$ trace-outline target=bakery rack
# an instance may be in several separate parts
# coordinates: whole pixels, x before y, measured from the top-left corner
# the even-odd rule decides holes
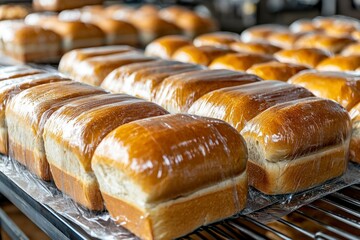
[[[360,235],[360,184],[356,184],[339,191],[328,195],[322,198],[302,207],[288,215],[288,217],[279,219],[270,225],[265,224],[246,216],[240,216],[225,220],[199,229],[182,239],[197,239],[201,240],[206,239],[212,240],[223,239],[290,239],[294,238],[301,239],[359,239]],[[47,206],[39,203],[27,194],[2,172],[0,172],[0,193],[8,199],[52,239],[69,239],[80,240],[93,238],[77,225],[68,220]],[[14,239],[28,239],[4,212],[0,211],[0,226]],[[291,221],[295,217],[296,221]]]

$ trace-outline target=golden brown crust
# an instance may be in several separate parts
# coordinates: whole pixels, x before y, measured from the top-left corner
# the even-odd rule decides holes
[[[176,19],[174,23],[182,29],[186,36],[193,38],[201,34],[217,31],[219,29],[215,20],[210,18],[206,18],[196,14],[196,13],[189,11],[185,11],[180,14]]]
[[[188,12],[192,11],[188,9],[179,5],[174,5],[164,8],[162,8],[158,13],[160,17],[170,22],[176,22],[180,15],[186,12]]]
[[[204,46],[200,47],[190,46],[184,46],[179,49],[173,54],[172,59],[175,60],[183,62],[193,63],[208,66],[212,61],[218,57],[222,56],[229,53],[233,53],[233,51],[225,49],[213,47],[214,46]]]
[[[242,32],[241,36],[241,40],[245,42],[267,42],[268,37],[272,34],[276,32],[285,32],[283,33],[289,32],[287,28],[281,25],[273,24],[264,24],[262,25],[254,26],[246,29],[246,30]]]
[[[351,56],[342,56],[338,55],[336,56],[330,57],[324,60],[317,65],[316,69],[322,71],[355,71],[359,66],[360,68],[360,56],[355,56],[357,55]]]
[[[202,96],[209,92],[222,88],[248,84],[262,80],[261,79],[253,75],[227,70],[199,70],[201,71],[196,71],[180,74],[166,78],[154,91],[156,93],[153,100],[160,105],[172,113],[183,112],[187,112],[193,103]]]
[[[25,18],[28,13],[29,13],[29,9],[26,7],[22,5],[7,4],[5,5],[1,5],[0,8],[0,18],[1,22],[3,20],[22,19]]]
[[[312,34],[307,34],[299,38],[295,43],[295,48],[316,48],[332,53],[337,53],[339,52],[345,47],[349,44],[354,43],[352,42],[354,41],[347,37],[335,37],[329,36],[319,33],[316,33]]]
[[[151,16],[147,16],[146,21],[144,20],[143,16],[139,17],[132,17],[131,22],[131,23],[135,25],[138,30],[142,32],[149,32],[155,35],[156,37],[154,38],[156,38],[167,35],[175,35],[180,33],[181,32],[179,28],[175,25],[172,23],[166,21],[157,16],[153,16],[149,15]]]
[[[91,210],[100,211],[104,209],[103,201],[99,187],[96,181],[91,184],[87,184],[83,182],[77,177],[71,175],[65,172],[54,165],[50,164],[50,168],[51,174],[57,188],[63,192],[69,195],[78,203],[82,205]]]
[[[342,50],[341,55],[347,56],[356,55],[360,55],[360,43],[353,43],[355,44],[351,44],[346,47]]]
[[[302,98],[315,96],[312,93],[304,88],[278,81],[273,81],[269,80],[240,86],[225,88],[213,91],[203,96],[192,105],[188,112],[192,114],[209,117],[217,118],[226,121],[240,132],[242,130],[246,123],[266,109],[277,104]]]
[[[25,66],[8,66],[10,67],[6,67],[0,68],[0,81],[6,80],[14,78],[17,78],[25,76],[37,74],[45,72],[42,70],[33,68]]]
[[[347,147],[341,146],[333,149],[333,150],[318,156],[314,155],[314,156],[309,155],[309,159],[304,160],[300,159],[290,162],[281,163],[280,165],[272,163],[268,163],[267,166],[261,165],[251,159],[248,162],[248,168],[249,184],[264,193],[272,195],[277,194],[295,193],[313,187],[333,178],[340,176],[346,171],[347,163],[346,157]]]
[[[212,46],[219,47],[228,48],[230,44],[239,40],[240,39],[240,35],[230,32],[215,32],[211,33],[203,34],[194,39],[194,45],[198,47],[203,46]]]
[[[329,54],[319,49],[309,48],[305,48],[303,49],[282,50],[274,54],[274,56],[278,61],[283,62],[294,64],[302,65],[306,67],[313,68],[315,68],[320,62],[330,56],[329,55]]]
[[[232,54],[227,54],[223,56],[219,57],[212,61],[210,65],[209,66],[210,69],[225,69],[239,71],[245,71],[253,65],[255,64],[267,62],[274,60],[276,60],[274,58],[268,55],[249,54],[243,53],[236,53]]]
[[[353,136],[351,139],[350,143],[350,147],[349,156],[350,161],[357,162],[355,163],[360,163],[360,140],[357,136]]]
[[[230,44],[230,48],[235,51],[238,52],[250,53],[261,54],[267,54],[271,55],[280,50],[282,50],[281,49],[268,43],[252,42],[245,43],[243,42],[235,42]]]
[[[158,57],[165,59],[171,59],[171,58],[175,51],[182,47],[189,45],[193,45],[190,39],[184,36],[178,35],[169,35],[171,36],[166,36],[159,38],[148,44],[145,50],[145,54],[149,56],[153,56]]]
[[[350,138],[351,125],[350,118],[347,111],[337,103],[331,100],[313,97],[315,98],[305,98],[276,105],[264,111],[247,123],[245,127],[241,132],[248,144],[256,142],[259,147],[257,150],[262,151],[263,157],[267,162],[279,163],[280,162],[295,160],[300,157],[313,154],[329,146],[341,145],[347,148],[346,144]],[[258,159],[251,159],[254,161]]]
[[[297,33],[307,33],[317,31],[318,29],[315,25],[313,21],[309,19],[301,19],[296,21],[291,24],[290,24],[289,28],[292,32]]]
[[[291,49],[293,48],[295,43],[303,34],[298,33],[282,32],[274,32],[269,35],[267,39],[269,43],[275,46],[285,49]]]
[[[356,30],[351,33],[352,38],[356,40],[356,41],[360,41],[360,30]]]
[[[356,104],[360,101],[360,78],[357,76],[352,74],[339,72],[320,72],[309,70],[298,74],[289,79],[289,83],[296,84],[304,87],[313,92],[316,96],[331,99],[337,102],[344,107],[349,111]]]
[[[106,136],[97,148],[92,160],[92,166],[99,164],[109,166],[115,171],[120,171],[143,191],[147,196],[146,202],[151,203],[165,201],[186,195],[208,186],[239,175],[244,172],[246,167],[247,153],[245,143],[242,138],[234,128],[222,121],[209,118],[180,114],[167,115],[140,120],[123,125],[119,127]],[[127,153],[120,156],[112,154],[111,149],[118,149]],[[204,146],[204,150],[200,150],[198,146]],[[221,140],[221,144],[215,143]]]
[[[247,70],[247,73],[254,74],[265,80],[275,80],[286,81],[293,76],[299,72],[304,70],[307,69],[306,67],[299,65],[287,63],[283,63],[272,61],[273,62],[268,62],[264,63],[256,64],[251,67]]]

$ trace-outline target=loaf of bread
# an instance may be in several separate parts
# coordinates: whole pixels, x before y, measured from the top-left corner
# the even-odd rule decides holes
[[[275,60],[272,56],[268,55],[253,54],[247,53],[234,53],[232,54],[227,54],[223,56],[219,57],[212,61],[210,65],[209,66],[210,69],[225,69],[239,71],[245,71],[253,65],[255,64],[267,62]]]
[[[44,180],[50,180],[51,176],[45,154],[43,138],[43,129],[44,125],[51,114],[65,104],[79,98],[97,94],[104,94],[106,91],[87,85],[70,81],[59,82],[44,84],[25,90],[13,97],[11,101],[7,104],[5,113],[8,130],[9,152],[9,156],[23,164],[32,172],[40,178]]]
[[[350,144],[350,149],[349,160],[355,162],[360,163],[360,102],[354,106],[349,112],[350,116],[352,120],[352,134]]]
[[[173,5],[171,6],[160,9],[158,13],[160,17],[170,22],[176,22],[183,13],[188,13],[192,11],[182,6],[177,5]]]
[[[215,59],[218,57],[222,56],[229,53],[234,53],[232,52],[234,51],[221,48],[219,48],[212,46],[204,46],[200,47],[190,46],[184,46],[179,49],[173,54],[172,59],[177,61],[191,63],[207,66]]]
[[[194,38],[199,35],[206,33],[217,31],[219,28],[218,24],[214,19],[207,17],[201,16],[191,11],[184,11],[176,17],[176,18],[173,22],[174,24],[178,26],[187,37]]]
[[[77,81],[86,83],[95,86],[99,86],[108,74],[115,69],[122,66],[133,63],[144,62],[155,60],[156,58],[145,56],[141,52],[137,51],[130,51],[124,53],[114,54],[103,56],[88,58],[78,64],[75,65],[71,76]]]
[[[358,42],[360,41],[360,30],[356,30],[351,33],[352,38]]]
[[[309,19],[301,19],[297,20],[289,25],[289,29],[291,32],[298,33],[305,33],[314,32],[318,30],[318,29],[315,25],[313,21]]]
[[[349,17],[343,16],[338,16],[326,17],[320,16],[313,19],[313,21],[315,26],[320,29],[328,35],[336,37],[348,37],[353,31],[358,30],[360,29],[360,23],[357,19]]]
[[[269,62],[257,64],[256,64],[251,67],[247,70],[247,73],[254,74],[265,80],[275,80],[286,81],[294,75],[301,71],[308,69],[304,66],[295,64],[276,62],[277,61],[273,61]]]
[[[341,55],[346,56],[356,55],[360,55],[360,43],[353,43],[355,44],[351,44],[346,47],[341,51]]]
[[[153,41],[149,44],[147,46],[145,50],[145,54],[149,56],[159,57],[165,59],[171,59],[174,52],[180,48],[188,45],[192,45],[192,43],[190,39],[184,36],[178,35],[171,35],[167,36],[161,37]]]
[[[195,38],[193,42],[195,46],[199,47],[202,46],[212,46],[224,48],[229,48],[229,45],[232,43],[240,40],[240,35],[230,32],[215,32],[211,33],[203,34]]]
[[[220,119],[228,123],[240,132],[244,127],[247,122],[268,108],[277,104],[308,97],[314,96],[311,92],[302,87],[278,81],[269,80],[238,86],[219,89],[204,95],[195,102],[188,111],[188,113],[202,116]]]
[[[78,203],[86,207],[91,210],[103,210],[103,203],[98,184],[91,167],[91,159],[96,148],[103,138],[114,129],[123,124],[144,118],[166,114],[165,110],[153,103],[123,94],[102,94],[92,96],[71,102],[63,106],[51,115],[45,125],[43,134],[46,157],[49,163],[54,182],[61,191],[67,194]]]
[[[351,131],[351,122],[347,111],[337,103],[331,100],[311,97],[288,102],[276,105],[264,111],[247,123],[241,133],[246,141],[249,155],[248,168],[249,184],[267,194],[282,194],[298,192],[318,185],[328,180],[342,175],[347,170],[347,161]]]
[[[317,48],[326,51],[330,53],[339,53],[343,48],[352,43],[353,43],[353,40],[347,37],[335,37],[326,35],[322,33],[310,33],[312,34],[308,34],[304,35],[298,39],[295,43],[295,48]]]
[[[241,34],[241,40],[244,42],[268,42],[268,37],[272,34],[276,32],[289,32],[288,28],[284,26],[275,24],[262,24],[264,25],[259,25],[248,28],[244,31]]]
[[[87,5],[91,5],[102,4],[104,0],[54,0],[50,1],[44,0],[34,0],[33,2],[33,6],[36,11],[59,11],[67,9],[79,8]]]
[[[304,48],[302,49],[283,50],[274,54],[274,56],[278,61],[288,63],[302,65],[306,67],[313,68],[314,68],[322,61],[330,56],[328,53],[322,50],[313,48]]]
[[[360,55],[347,56],[335,55],[337,56],[330,57],[324,60],[317,65],[316,69],[320,71],[354,71],[358,68],[360,67]]]
[[[178,27],[174,24],[166,21],[157,16],[146,16],[146,20],[143,16],[138,16],[140,17],[132,17],[131,19],[131,23],[135,25],[139,32],[140,37],[140,41],[143,46],[145,46],[154,40],[160,37],[168,35],[173,35],[180,34],[181,32],[180,28]]]
[[[128,46],[104,46],[100,47],[95,47],[80,49],[73,50],[63,55],[63,56],[60,61],[59,66],[58,68],[60,72],[70,75],[72,75],[72,71],[74,70],[74,66],[75,66],[80,62],[88,58],[92,57],[101,56],[119,53],[124,53],[132,50],[136,50],[132,47]]]
[[[360,76],[348,73],[340,72],[318,72],[313,70],[309,70],[300,73],[292,77],[288,82],[290,83],[299,85],[305,87],[317,96],[320,97],[331,99],[337,102],[349,111],[350,111],[352,107],[360,101]]]
[[[245,43],[245,42],[238,41],[238,42],[231,43],[229,47],[233,50],[237,52],[244,53],[266,54],[267,54],[271,55],[280,50],[281,49],[268,43],[258,42],[249,42]]]
[[[4,67],[0,68],[0,81],[26,76],[31,75],[42,73],[45,72],[39,69],[32,68],[28,66],[24,65],[15,65],[17,66],[12,66]]]
[[[187,112],[193,103],[202,96],[209,92],[222,88],[247,84],[262,80],[254,75],[228,70],[200,70],[198,71],[184,73],[169,77],[162,81],[154,91],[155,92],[154,101],[172,113]]]
[[[247,180],[246,169],[247,155],[245,143],[236,130],[222,121],[214,119],[181,114],[176,114],[150,118],[136,121],[120,126],[105,137],[96,150],[92,160],[92,167],[99,182],[101,192],[108,210],[112,217],[123,226],[143,239],[173,239],[189,233],[199,227],[231,216],[243,209],[247,198]]]
[[[113,19],[105,17],[100,17],[92,17],[86,21],[90,23],[101,29],[105,34],[105,44],[110,45],[123,45],[121,44],[135,46],[139,45],[138,31],[133,25],[127,22]]]
[[[117,69],[112,72],[106,77],[101,86],[103,88],[108,91],[117,93],[120,92],[125,93],[148,100],[153,100],[154,98],[156,88],[165,78],[182,73],[204,69],[203,66],[178,62],[174,61],[159,60],[157,61],[152,61],[145,63],[137,63],[124,66]]]
[[[25,18],[28,13],[29,15],[29,10],[26,6],[22,5],[8,4],[4,4],[0,6],[0,21],[6,20],[21,19]]]
[[[4,80],[0,82],[0,153],[8,156],[8,130],[7,125],[5,119],[5,110],[8,103],[15,96],[22,91],[32,87],[47,83],[63,81],[67,81],[70,79],[66,79],[57,74],[49,73],[39,73],[37,74]]]
[[[5,26],[5,24],[1,26],[0,35],[3,53],[19,61],[24,62],[36,62],[40,63],[49,62],[53,62],[57,61],[60,57],[61,49],[61,38],[54,32],[50,30],[43,29],[37,26],[31,26],[20,23],[14,20],[16,22],[9,21]]]
[[[67,21],[61,20],[57,18],[51,18],[49,19],[45,19],[40,25],[44,28],[52,31],[58,34],[62,39],[62,49],[64,53],[74,49],[81,48],[92,47],[104,45],[105,41],[105,35],[103,31],[95,25],[87,23],[84,23],[80,21],[73,21],[71,20]]]
[[[294,47],[295,42],[303,35],[302,33],[282,32],[274,32],[269,35],[267,39],[269,43],[280,48],[285,49],[293,49]]]

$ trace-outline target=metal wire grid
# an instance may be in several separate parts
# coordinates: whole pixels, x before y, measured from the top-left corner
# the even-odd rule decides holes
[[[360,184],[351,186],[322,198],[312,203],[302,207],[288,215],[273,222],[265,224],[245,216],[235,219],[231,219],[202,228],[184,238],[185,239],[242,239],[330,239],[360,239]]]

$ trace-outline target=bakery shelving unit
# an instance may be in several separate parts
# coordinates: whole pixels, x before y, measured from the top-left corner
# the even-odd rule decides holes
[[[278,239],[291,239],[295,236],[302,236],[302,239],[358,239],[360,230],[360,184],[356,184],[326,196],[312,203],[302,207],[289,215],[312,223],[312,227],[302,225],[282,218],[277,220],[277,228],[266,225],[249,217],[244,216],[233,218],[205,227],[201,228],[185,237],[185,239],[271,239],[275,237]],[[0,171],[0,192],[8,199],[52,239],[80,239],[94,239],[77,225],[66,219],[50,208],[45,205],[39,203],[26,193],[4,174]],[[15,224],[2,212],[0,212],[1,227],[14,239],[28,239]]]

